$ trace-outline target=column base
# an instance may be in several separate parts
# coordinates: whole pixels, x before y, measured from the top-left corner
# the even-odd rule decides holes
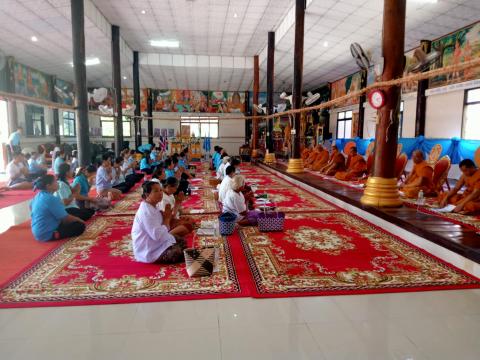
[[[285,170],[289,173],[302,173],[304,172],[304,168],[303,159],[294,159],[290,158],[288,164],[287,170]]]
[[[264,163],[268,164],[272,164],[276,162],[275,153],[268,153],[268,151],[265,155],[264,159]]]
[[[364,191],[364,194],[361,199],[361,204],[379,207],[401,207],[403,203],[400,197],[396,178],[369,177],[367,181],[366,187]]]

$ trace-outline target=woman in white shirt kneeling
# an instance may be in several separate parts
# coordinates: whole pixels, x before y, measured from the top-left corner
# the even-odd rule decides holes
[[[245,198],[242,192],[245,186],[245,180],[243,176],[239,175],[235,175],[232,179],[230,184],[230,188],[227,193],[223,201],[223,213],[227,212],[235,214],[237,217],[237,222],[241,225],[257,225],[257,212],[253,211],[247,211],[247,208]]]
[[[134,257],[137,261],[145,263],[178,263],[184,261],[184,256],[183,251],[186,247],[186,243],[183,237],[190,232],[186,227],[182,225],[172,228],[170,227],[173,216],[171,206],[168,204],[163,212],[159,212],[156,206],[162,200],[163,192],[159,183],[155,182],[147,182],[143,184],[142,201],[135,217],[131,233],[132,237]]]

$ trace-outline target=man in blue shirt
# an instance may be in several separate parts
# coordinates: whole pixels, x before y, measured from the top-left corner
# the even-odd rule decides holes
[[[13,154],[21,152],[21,144],[20,146],[21,137],[23,129],[22,127],[18,127],[17,130],[11,133],[8,140],[10,159],[11,161],[13,158]]]

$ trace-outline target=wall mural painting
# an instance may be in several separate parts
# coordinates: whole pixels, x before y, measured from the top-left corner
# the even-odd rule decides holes
[[[416,58],[414,58],[414,52],[421,47],[417,47],[405,53],[405,58],[406,62],[405,69],[403,75],[404,76],[410,75],[411,73],[407,71],[408,68],[414,64],[418,63],[417,62]],[[410,93],[417,92],[418,86],[418,81],[410,81],[410,82],[402,84],[402,93],[407,94],[405,93]]]
[[[184,90],[177,90],[157,89],[153,90],[154,104],[154,111],[165,112],[207,112],[208,106],[208,92],[204,91]]]
[[[100,105],[109,106],[107,107],[112,108],[114,104],[114,100],[113,91],[111,88],[107,88],[107,96],[100,102],[95,101],[93,95],[95,88],[88,88],[89,98],[89,110],[92,111],[98,111]]]
[[[459,64],[463,62],[468,61],[480,56],[480,22],[466,27],[432,42],[432,48],[437,49],[443,54],[438,61],[432,65],[432,69],[450,65]],[[437,87],[470,80],[480,78],[480,68],[472,68],[461,71],[445,75],[435,77],[430,80],[430,87]]]
[[[55,81],[54,89],[56,96],[57,102],[65,105],[69,105],[73,106],[75,101],[74,88],[74,84],[57,78]]]
[[[209,103],[208,112],[213,113],[245,113],[245,93],[243,92],[212,91],[209,94]]]
[[[34,97],[46,100],[50,100],[51,99],[52,77],[37,70],[15,62],[14,68],[15,78],[15,92],[25,96]]]
[[[122,88],[122,109],[126,109],[128,105],[129,106],[132,106],[134,103],[134,93],[133,89],[129,88]],[[140,106],[141,112],[147,112],[148,89],[141,89],[140,92]]]
[[[346,95],[359,90],[361,86],[361,74],[362,73],[358,72],[353,74],[336,81],[331,84],[331,98],[332,100]],[[351,105],[359,103],[359,97],[355,98],[352,98],[337,106],[344,106]]]

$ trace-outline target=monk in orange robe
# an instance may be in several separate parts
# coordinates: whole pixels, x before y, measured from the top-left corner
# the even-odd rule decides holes
[[[340,171],[335,172],[335,178],[339,180],[345,181],[349,181],[356,180],[360,178],[365,174],[367,169],[367,165],[365,160],[362,156],[357,153],[357,147],[351,147],[349,155],[347,159],[346,170]]]
[[[470,159],[465,159],[460,162],[459,166],[462,173],[461,177],[454,188],[447,193],[442,193],[438,198],[440,206],[444,207],[448,204],[452,204],[456,206],[453,212],[465,214],[480,213],[480,169],[477,169],[474,162]],[[463,194],[458,194],[458,191],[464,187],[466,188]]]
[[[333,176],[338,171],[344,171],[345,169],[345,158],[335,145],[332,146],[332,151],[330,155],[330,159],[327,165],[320,170],[321,172],[322,173],[328,176]]]
[[[316,161],[318,155],[320,154],[322,147],[321,145],[317,145],[310,153],[308,157],[304,162],[304,167],[309,168],[311,168],[312,164]]]
[[[424,158],[423,152],[419,150],[415,150],[412,156],[412,159],[414,163],[414,166],[412,170],[405,180],[405,184],[401,188],[407,198],[417,198],[419,191],[423,191],[424,195],[427,196],[434,192],[433,177],[433,170],[432,166],[427,163]]]
[[[302,150],[301,157],[304,162],[305,162],[309,156],[311,152],[312,151],[308,148],[306,147]]]
[[[312,164],[310,169],[314,171],[318,171],[322,168],[328,163],[329,159],[329,154],[327,150],[322,146],[318,144],[319,149],[315,160]]]

